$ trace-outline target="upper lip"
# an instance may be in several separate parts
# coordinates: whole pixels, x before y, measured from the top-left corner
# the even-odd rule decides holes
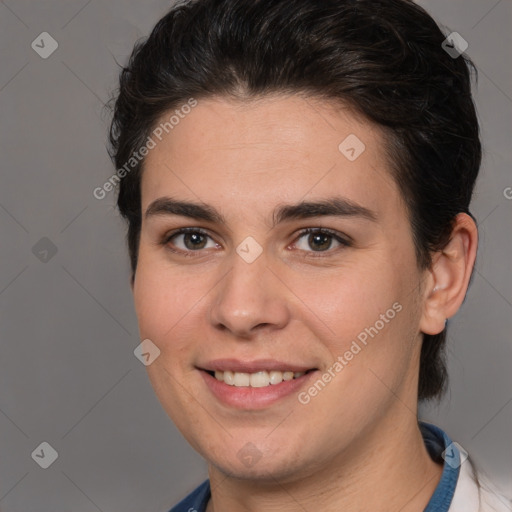
[[[302,364],[297,364],[270,359],[248,360],[244,361],[230,358],[231,359],[218,359],[210,361],[197,367],[200,369],[208,371],[229,371],[243,373],[254,373],[266,370],[282,371],[303,372],[314,369],[312,366],[306,366]]]

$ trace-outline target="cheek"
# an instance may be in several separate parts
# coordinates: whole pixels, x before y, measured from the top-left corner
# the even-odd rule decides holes
[[[326,273],[315,278],[302,276],[294,281],[293,291],[304,300],[303,312],[311,319],[310,328],[327,350],[326,355],[335,367],[331,366],[331,373],[335,375],[332,391],[336,390],[336,396],[344,396],[347,389],[351,389],[350,397],[344,397],[347,403],[375,402],[376,407],[384,401],[390,389],[396,389],[402,377],[410,365],[417,318],[416,306],[410,284],[417,278],[409,263],[401,261],[396,265],[382,255],[375,254],[370,258],[351,263],[347,260],[336,272]]]
[[[318,392],[310,387],[305,391],[308,395],[302,399],[311,399],[316,414],[334,407],[343,412],[344,427],[357,434],[361,424],[368,423],[370,417],[382,414],[401,391],[404,380],[408,382],[414,348],[412,343],[415,319],[413,314],[415,307],[411,302],[411,294],[403,293],[400,281],[396,276],[380,272],[371,280],[366,273],[364,281],[362,275],[352,274],[345,279],[344,286],[337,286],[326,280],[322,292],[312,296],[310,301],[326,305],[323,314],[317,309],[322,322],[317,322],[317,336],[328,350],[330,363],[319,378],[325,377],[330,380],[324,391]],[[325,417],[326,429],[339,429],[339,417]],[[324,328],[323,323],[329,326],[329,332]],[[321,336],[320,330],[329,334]],[[323,390],[323,384],[316,387]]]
[[[193,314],[205,290],[193,283],[201,280],[192,279],[176,269],[172,269],[160,260],[148,253],[141,247],[133,294],[141,339],[150,339],[160,349],[160,355],[155,361],[146,367],[147,374],[158,398],[166,412],[180,429],[188,429],[187,402],[191,394],[196,395],[193,385],[198,385],[195,381],[187,385],[187,393],[183,392],[183,382],[188,380],[189,372],[193,371],[189,364],[192,346],[190,340],[197,339],[198,324]]]
[[[289,276],[290,286],[303,303],[301,307],[305,312],[310,311],[310,317],[316,321],[319,337],[322,338],[320,332],[337,341],[340,350],[366,328],[372,326],[380,320],[380,315],[391,309],[388,317],[394,316],[393,304],[400,299],[400,274],[392,270],[390,266],[379,264],[379,257],[370,258],[357,262],[346,261],[340,264],[337,270],[327,269],[312,275],[303,273]]]
[[[177,333],[189,322],[189,315],[193,314],[194,308],[199,302],[204,293],[204,281],[191,278],[186,269],[182,271],[172,268],[158,259],[145,254],[142,247],[133,290],[135,307],[141,337],[150,338],[164,351],[170,348],[168,340],[173,339],[174,350],[179,350],[179,346]]]

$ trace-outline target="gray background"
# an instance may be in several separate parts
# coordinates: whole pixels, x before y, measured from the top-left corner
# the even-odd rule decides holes
[[[156,21],[167,11],[170,3],[159,0],[141,2],[93,0],[53,1],[6,0],[0,3],[0,93],[1,145],[0,230],[1,243],[0,298],[1,357],[0,362],[0,506],[1,512],[60,511],[166,511],[207,476],[205,463],[186,443],[168,418],[153,393],[143,365],[132,354],[139,341],[129,285],[128,259],[124,244],[124,226],[114,208],[113,192],[100,202],[91,193],[113,173],[104,145],[109,118],[101,107],[116,86],[118,71],[114,58],[123,64],[137,38],[147,35]],[[480,248],[473,283],[463,308],[451,322],[449,340],[450,391],[440,407],[423,408],[422,417],[438,424],[463,446],[504,491],[512,495],[512,268],[512,204],[503,191],[512,186],[511,161],[512,83],[511,0],[425,0],[421,2],[449,31],[457,31],[469,42],[468,52],[481,72],[476,97],[486,151],[473,208],[480,227]],[[43,440],[49,443],[60,455],[48,469],[41,469],[30,455]],[[45,30],[60,46],[48,59],[42,59],[30,45]]]

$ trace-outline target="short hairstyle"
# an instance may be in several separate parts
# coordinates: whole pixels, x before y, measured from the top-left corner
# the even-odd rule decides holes
[[[471,93],[471,71],[477,71],[465,55],[454,58],[443,49],[442,44],[446,37],[427,12],[410,0],[226,0],[193,0],[178,3],[158,22],[147,39],[136,44],[128,63],[120,72],[120,88],[113,104],[109,152],[118,170],[144,145],[163,115],[193,98],[226,97],[246,101],[276,94],[297,94],[343,104],[383,130],[390,170],[407,208],[419,269],[428,269],[432,263],[432,253],[440,250],[448,243],[456,214],[467,213],[481,162],[481,147],[477,117]],[[437,335],[423,335],[418,392],[418,400],[440,399],[448,385],[445,355],[446,328]],[[144,160],[140,160],[120,181],[117,205],[128,223],[127,237],[133,280],[135,275],[141,226],[141,176]]]

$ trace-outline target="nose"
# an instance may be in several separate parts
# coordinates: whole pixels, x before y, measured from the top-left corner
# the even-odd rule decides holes
[[[289,322],[290,312],[286,297],[286,287],[268,266],[264,251],[254,262],[248,263],[235,253],[232,258],[233,262],[230,270],[215,289],[212,306],[210,310],[210,320],[215,329],[228,331],[237,338],[251,339],[257,335],[259,331],[281,329]]]

